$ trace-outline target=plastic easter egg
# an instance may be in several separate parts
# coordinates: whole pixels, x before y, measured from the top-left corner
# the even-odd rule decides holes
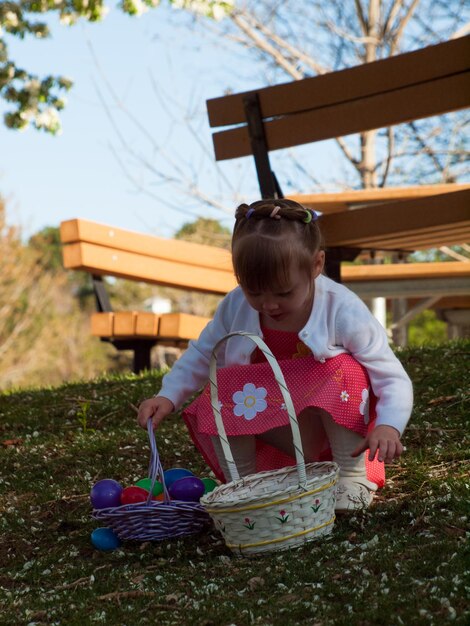
[[[167,489],[177,480],[181,479],[181,478],[195,475],[189,470],[182,468],[172,468],[164,471],[164,478]]]
[[[205,487],[205,491],[204,492],[205,494],[210,492],[214,490],[218,485],[218,483],[213,479],[209,477],[205,477],[207,478],[200,478],[203,483]]]
[[[186,476],[175,481],[169,489],[169,494],[172,499],[190,502],[198,502],[200,498],[204,493],[205,487],[203,482],[198,478],[194,476]]]
[[[121,484],[112,479],[104,479],[97,482],[92,488],[90,494],[90,498],[93,508],[100,509],[119,506],[121,503],[120,498],[123,488]]]
[[[138,486],[149,491],[152,483],[152,480],[149,478],[143,478],[136,483],[136,486]],[[163,486],[161,482],[156,480],[152,491],[152,496],[156,496],[160,495],[163,491]]]
[[[111,528],[96,528],[91,534],[91,542],[95,548],[102,551],[107,552],[111,551],[117,548],[121,545],[121,541]]]
[[[154,501],[158,501],[163,502],[165,499],[164,493],[162,493],[156,496],[153,496],[152,499]]]
[[[141,487],[137,486],[130,486],[122,490],[120,501],[121,505],[134,504],[144,502],[146,502],[149,496],[149,492]]]

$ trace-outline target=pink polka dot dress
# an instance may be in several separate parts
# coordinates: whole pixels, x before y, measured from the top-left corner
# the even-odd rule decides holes
[[[375,398],[370,390],[370,382],[366,369],[347,353],[322,362],[316,361],[309,348],[299,340],[297,333],[270,329],[262,327],[263,338],[276,358],[285,378],[297,415],[309,407],[318,407],[328,412],[337,423],[364,436],[373,427],[375,419]],[[289,419],[283,398],[272,371],[260,350],[256,348],[248,365],[237,365],[218,369],[217,377],[220,408],[227,435],[258,435],[277,427],[289,425]],[[210,398],[210,389],[208,384],[199,397],[183,410],[183,416],[194,442],[214,472],[220,479],[224,478],[211,442],[211,437],[217,434]],[[273,470],[295,465],[295,459],[262,441],[257,440],[256,451],[256,471]],[[367,478],[381,487],[385,478],[383,463],[366,461]],[[318,457],[319,461],[332,460],[327,437],[319,447],[322,451]]]

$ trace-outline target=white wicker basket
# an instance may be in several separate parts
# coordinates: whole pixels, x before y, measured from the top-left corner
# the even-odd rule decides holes
[[[281,370],[274,356],[262,339],[255,335],[243,332],[235,332],[227,335],[216,344],[212,353],[210,367],[211,401],[218,433],[232,481],[201,497],[201,503],[212,518],[216,527],[222,534],[228,547],[235,553],[243,555],[253,555],[295,547],[331,533],[335,519],[335,486],[338,478],[339,466],[333,462],[305,464],[299,428],[292,401]],[[226,434],[219,406],[216,373],[216,352],[221,342],[235,335],[239,335],[250,338],[262,351],[271,367],[284,399],[292,431],[297,466],[253,474],[243,478],[239,476]]]

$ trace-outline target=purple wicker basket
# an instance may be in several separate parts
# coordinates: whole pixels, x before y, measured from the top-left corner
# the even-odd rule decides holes
[[[158,452],[151,420],[149,420],[148,430],[151,452],[149,471],[149,477],[151,481],[151,488],[146,502],[93,510],[92,517],[104,525],[111,528],[121,540],[137,540],[144,541],[169,539],[197,533],[212,524],[211,518],[199,502],[186,502],[170,499],[165,482],[163,469]],[[152,501],[152,491],[157,478],[163,484],[164,501]]]

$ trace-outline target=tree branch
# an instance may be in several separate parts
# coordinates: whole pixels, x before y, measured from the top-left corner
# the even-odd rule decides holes
[[[232,13],[231,18],[235,25],[251,39],[255,46],[273,58],[278,66],[285,70],[286,72],[296,80],[304,79],[304,73],[300,72],[293,64],[288,62],[282,54],[272,45],[267,41],[258,35],[255,31],[249,24],[245,22],[241,14],[237,13]]]
[[[364,34],[365,35],[369,34],[368,33],[369,28],[360,0],[353,0],[355,1],[356,11],[361,28]]]
[[[413,0],[407,11],[405,15],[402,19],[398,28],[393,36],[393,49],[391,50],[392,54],[398,49],[399,42],[408,23],[412,16],[420,1],[421,0]]]
[[[289,43],[283,38],[279,36],[273,31],[269,29],[251,15],[244,15],[245,19],[251,21],[253,27],[260,31],[266,37],[272,40],[277,45],[287,51],[291,55],[312,69],[318,74],[324,74],[332,69],[319,64],[311,57]]]
[[[438,249],[445,254],[459,261],[466,262],[470,262],[470,258],[461,254],[447,246],[442,246]]]
[[[387,16],[384,21],[382,29],[382,36],[385,38],[389,32],[392,30],[395,19],[399,13],[401,8],[403,5],[403,0],[398,0],[390,5],[390,9]]]
[[[392,161],[394,157],[395,141],[394,132],[392,127],[387,127],[387,157],[385,161],[385,166],[383,174],[381,183],[379,185],[380,187],[384,187],[389,174]]]

